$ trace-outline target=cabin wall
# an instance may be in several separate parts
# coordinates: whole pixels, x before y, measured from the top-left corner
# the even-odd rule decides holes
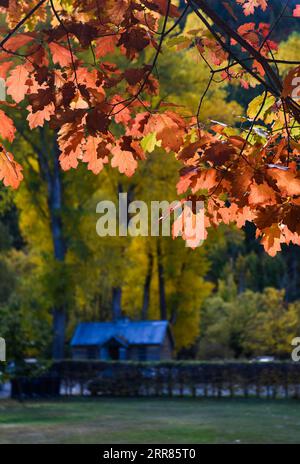
[[[134,345],[127,348],[120,348],[120,360],[147,361],[156,361],[173,359],[173,349],[171,340],[169,334],[167,334],[162,345]],[[72,348],[72,358],[77,360],[84,359],[99,359],[104,361],[110,359],[107,347],[101,347],[93,346],[91,347],[77,346]]]
[[[96,347],[73,347],[72,350],[72,358],[77,360],[92,359],[99,359],[99,348],[95,346]]]
[[[128,355],[128,359],[135,361],[159,361],[160,359],[160,353],[161,351],[160,346],[147,346],[143,345],[145,346],[134,346],[129,349]]]
[[[166,336],[164,341],[162,345],[149,345],[131,346],[128,351],[128,358],[126,358],[130,360],[141,361],[154,361],[167,360],[172,359],[172,344],[169,336]]]
[[[173,358],[173,346],[169,335],[168,333],[165,337],[164,341],[160,348],[160,359],[163,360],[168,360]]]

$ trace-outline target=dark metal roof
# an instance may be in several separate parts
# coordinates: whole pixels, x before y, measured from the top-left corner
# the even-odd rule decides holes
[[[168,321],[138,321],[121,320],[114,322],[93,322],[81,323],[77,326],[71,342],[71,346],[85,346],[83,345],[95,346],[102,345],[112,338],[116,338],[119,337],[126,340],[129,345],[157,344],[161,344],[163,341],[169,328],[169,324]]]

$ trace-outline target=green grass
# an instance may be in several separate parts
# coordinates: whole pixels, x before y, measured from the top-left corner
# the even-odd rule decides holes
[[[295,400],[284,400],[270,401],[264,400],[214,399],[208,400],[174,399],[72,399],[56,401],[33,401],[22,403],[11,401],[0,401],[0,444],[9,443],[102,443],[106,444],[121,443],[189,444],[218,443],[300,443],[300,403]]]

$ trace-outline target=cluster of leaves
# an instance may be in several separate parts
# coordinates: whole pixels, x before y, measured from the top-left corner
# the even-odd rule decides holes
[[[299,322],[299,302],[289,303],[285,302],[285,295],[283,291],[272,288],[266,288],[261,294],[248,290],[238,295],[235,288],[231,288],[231,294],[228,296],[228,285],[223,282],[217,294],[209,298],[202,315],[201,326],[201,334],[199,342],[199,358],[240,358],[259,356],[268,354],[278,357],[285,357],[290,356],[291,346],[291,341],[295,336]]]
[[[61,168],[65,170],[77,167],[79,162],[87,163],[87,168],[97,174],[109,163],[127,176],[133,176],[140,162],[158,145],[168,153],[173,152],[184,165],[178,187],[178,194],[188,193],[193,200],[202,199],[206,204],[206,227],[215,226],[222,222],[235,222],[240,228],[248,221],[254,221],[266,251],[273,255],[280,250],[282,243],[300,243],[300,214],[299,139],[300,107],[294,97],[294,81],[300,76],[299,66],[290,72],[284,81],[279,72],[276,56],[277,45],[272,37],[278,25],[289,12],[299,16],[299,5],[292,13],[287,1],[274,25],[253,22],[232,25],[226,22],[203,0],[188,0],[182,12],[168,0],[94,0],[84,1],[56,0],[24,1],[6,0],[0,2],[9,30],[2,31],[3,37],[0,41],[0,76],[5,79],[11,102],[2,102],[0,136],[11,143],[17,133],[13,121],[6,113],[15,112],[24,104],[28,111],[27,119],[30,128],[34,129],[47,123],[58,132]],[[180,49],[195,47],[209,68],[211,74],[207,90],[218,74],[228,82],[237,81],[245,88],[263,86],[263,93],[250,104],[247,115],[238,127],[230,128],[219,122],[205,128],[201,123],[201,106],[206,93],[201,96],[197,114],[188,118],[182,114],[180,107],[160,101],[154,109],[150,101],[158,92],[158,81],[154,76],[157,60],[167,39]],[[2,144],[0,155],[0,177],[5,184],[17,188],[22,178],[22,168]],[[236,22],[235,8],[243,9],[245,16],[253,15],[258,7],[265,11],[268,7],[267,0],[238,0],[230,3],[224,1],[224,7],[231,14],[232,22]],[[199,27],[179,36],[177,28],[189,9],[199,20]],[[153,50],[154,57],[150,64],[138,64],[138,58],[145,55],[145,50]],[[120,66],[115,59],[108,61],[111,54],[122,56],[126,63]]]

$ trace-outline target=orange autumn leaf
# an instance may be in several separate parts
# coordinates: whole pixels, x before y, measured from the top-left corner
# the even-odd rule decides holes
[[[276,180],[277,185],[283,195],[289,196],[300,195],[300,177],[295,173],[291,170],[284,171],[275,169],[270,169],[269,172],[272,178]]]
[[[250,186],[249,204],[273,204],[276,200],[275,192],[274,191],[268,184],[264,183],[260,184],[255,183]]]
[[[49,121],[51,116],[55,113],[55,108],[53,103],[51,102],[50,104],[46,106],[41,110],[37,111],[33,113],[31,110],[31,107],[26,108],[30,110],[30,112],[27,117],[27,120],[29,124],[30,129],[33,129],[40,126],[41,127],[44,125],[45,121]]]
[[[120,173],[124,173],[126,176],[131,177],[134,173],[137,168],[137,161],[135,160],[133,155],[131,151],[123,151],[120,147],[119,145],[115,146],[112,150],[113,157],[111,161],[111,165],[112,167],[116,167],[118,168]]]
[[[265,251],[271,256],[274,257],[277,253],[281,251],[281,246],[282,240],[281,231],[276,223],[274,225],[268,228],[263,231],[264,233],[262,240],[261,238],[261,243],[264,247]]]
[[[102,37],[96,40],[96,43],[95,54],[97,58],[101,58],[110,53],[113,53],[117,42],[119,38],[115,35],[108,35],[110,36]]]
[[[184,124],[180,117],[177,119],[175,113],[167,111],[166,113],[158,114],[152,114],[149,119],[145,127],[144,134],[146,135],[150,133],[156,133],[156,139],[162,142],[162,147],[167,151],[178,151],[183,143],[184,130],[180,127],[185,125]]]
[[[13,120],[6,115],[3,110],[0,110],[0,135],[3,139],[7,139],[11,143],[14,139],[16,130],[14,125]]]
[[[289,71],[289,72],[284,80],[283,85],[282,95],[284,98],[291,97],[295,99],[296,98],[294,97],[299,98],[299,94],[300,72],[300,66],[297,66],[297,67]]]
[[[266,10],[268,5],[266,0],[237,0],[237,4],[238,3],[243,5],[244,13],[247,16],[255,13],[255,8],[259,7],[264,11]]]
[[[193,185],[192,192],[195,193],[199,191],[200,190],[208,190],[212,189],[216,186],[217,182],[217,174],[215,170],[213,169],[209,169],[201,172],[199,174],[196,181],[195,185]]]
[[[12,96],[12,97],[17,104],[23,100],[28,89],[28,85],[26,83],[29,74],[27,68],[23,65],[19,65],[11,71],[10,75],[6,81],[7,87],[7,94]]]
[[[56,43],[53,42],[49,44],[49,48],[51,52],[53,61],[56,64],[58,64],[63,67],[70,65],[72,62],[72,56],[70,50]]]
[[[98,174],[103,170],[104,164],[108,163],[108,156],[109,150],[105,146],[103,142],[102,138],[98,137],[89,136],[85,145],[84,150],[83,162],[88,163],[88,169],[91,170],[94,174]]]
[[[14,189],[18,188],[20,183],[23,178],[22,170],[22,166],[15,161],[12,154],[8,152],[6,152],[3,146],[0,146],[1,151],[0,152],[0,180],[2,180],[5,186],[10,186]]]

